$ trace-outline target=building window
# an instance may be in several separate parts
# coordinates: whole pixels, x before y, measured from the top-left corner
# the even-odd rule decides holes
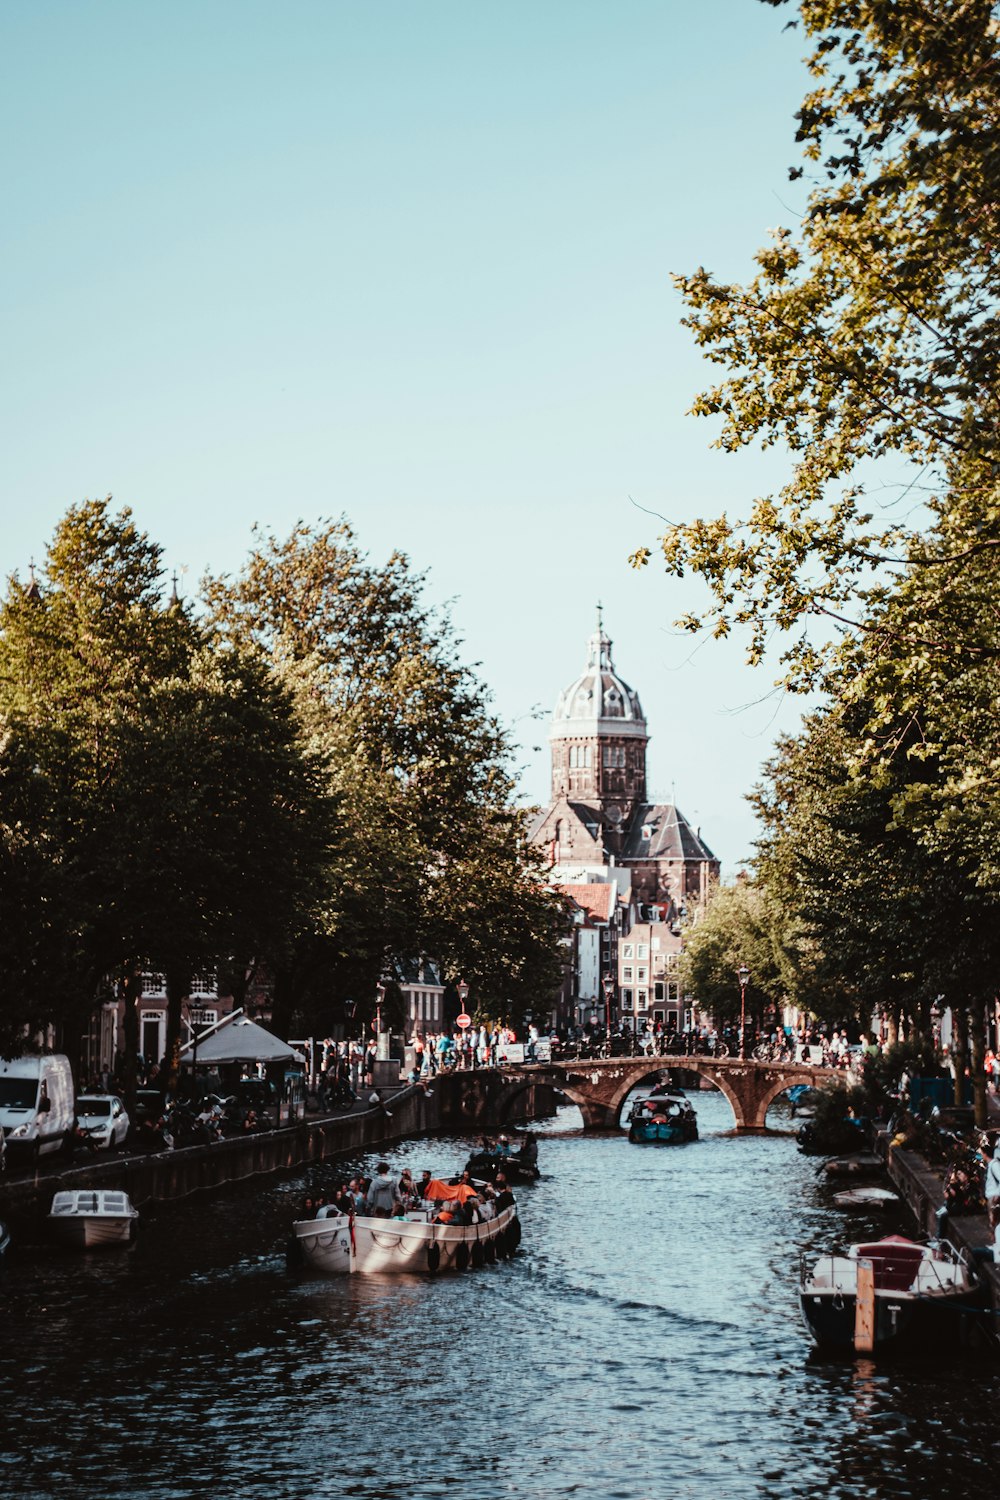
[[[637,947],[637,958],[641,960],[648,958],[648,945],[644,943],[640,943]]]
[[[656,982],[654,986],[654,997],[657,1002],[661,1001],[665,998],[664,985],[662,982]]]
[[[623,981],[630,982],[633,977],[633,972],[631,964],[623,966],[622,975]]]
[[[633,959],[633,944],[623,944],[622,955],[624,959]]]
[[[631,1010],[633,1001],[632,993],[632,989],[623,989],[621,993],[621,1008],[625,1010]]]
[[[603,749],[603,765],[607,768],[624,768],[625,764],[625,752],[623,747],[605,746]]]
[[[637,996],[637,1008],[640,1010],[646,1010],[648,1001],[647,991],[643,989],[639,989]]]
[[[638,968],[636,977],[639,983],[645,983],[647,979],[647,969],[644,965]]]
[[[165,995],[165,976],[161,974],[147,973],[142,975],[141,984],[141,991],[143,995]]]
[[[592,762],[592,755],[591,748],[589,745],[585,747],[584,758],[584,763],[586,768],[591,768]]]

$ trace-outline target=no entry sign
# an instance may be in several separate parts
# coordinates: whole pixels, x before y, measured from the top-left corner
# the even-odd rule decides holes
[[[468,1013],[462,1012],[457,1016],[456,1021],[457,1025],[463,1030],[467,1028],[471,1025],[471,1017]]]

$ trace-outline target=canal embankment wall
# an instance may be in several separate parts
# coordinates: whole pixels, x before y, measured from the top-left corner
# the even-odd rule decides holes
[[[892,1146],[888,1131],[876,1133],[876,1151],[883,1158],[889,1178],[914,1217],[919,1231],[931,1237],[944,1235],[974,1263],[989,1288],[994,1314],[997,1318],[997,1332],[1000,1337],[1000,1268],[994,1264],[992,1253],[994,1240],[985,1214],[941,1217],[945,1202],[943,1177],[921,1156],[904,1148]]]
[[[7,1181],[0,1190],[0,1218],[22,1229],[39,1223],[48,1212],[54,1192],[63,1190],[112,1189],[125,1191],[137,1208],[183,1199],[199,1192],[222,1191],[229,1185],[281,1173],[300,1171],[325,1161],[378,1149],[382,1145],[450,1130],[476,1132],[504,1125],[502,1076],[488,1070],[437,1076],[432,1083],[382,1091],[384,1105],[340,1115],[307,1118],[288,1127],[220,1140],[211,1144],[140,1155],[92,1157],[53,1171],[51,1165],[35,1176]],[[555,1094],[549,1084],[538,1083],[518,1092],[517,1117],[527,1120],[547,1117],[555,1112]]]

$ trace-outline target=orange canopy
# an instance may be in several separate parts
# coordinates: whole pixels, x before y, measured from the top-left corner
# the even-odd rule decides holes
[[[438,1179],[432,1179],[422,1190],[425,1199],[433,1201],[452,1201],[456,1200],[464,1203],[468,1197],[476,1196],[476,1189],[468,1184],[450,1184]]]
[[[433,1179],[421,1189],[425,1199],[433,1201],[445,1201],[455,1199],[458,1195],[454,1187],[438,1179]]]
[[[463,1203],[470,1197],[477,1196],[477,1191],[472,1185],[459,1183],[450,1187],[449,1191],[451,1197],[458,1200]]]

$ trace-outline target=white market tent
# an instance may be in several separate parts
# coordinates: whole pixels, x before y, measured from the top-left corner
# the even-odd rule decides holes
[[[302,1054],[255,1022],[239,1014],[210,1033],[199,1038],[196,1054],[193,1043],[189,1042],[181,1051],[181,1060],[186,1063],[194,1061],[196,1055],[198,1066],[234,1063],[246,1063],[305,1062]]]

